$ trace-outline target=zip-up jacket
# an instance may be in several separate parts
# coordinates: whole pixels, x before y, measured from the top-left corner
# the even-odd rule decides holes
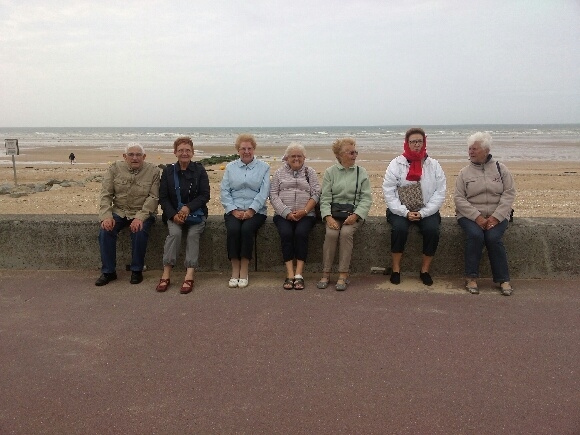
[[[465,217],[473,221],[480,215],[487,217],[492,216],[500,222],[509,218],[512,208],[516,193],[513,178],[506,166],[497,161],[490,155],[487,161],[483,164],[472,163],[461,169],[456,181],[454,197],[457,218]]]
[[[159,194],[160,170],[156,165],[143,161],[143,166],[138,170],[131,169],[126,161],[115,161],[108,169],[104,177],[100,197],[99,220],[111,219],[113,212],[121,217],[130,219],[137,218],[143,221],[157,213]]]
[[[422,174],[420,180],[424,206],[419,211],[422,218],[430,216],[439,211],[445,199],[446,191],[446,178],[443,170],[437,160],[428,157],[423,161],[422,168]],[[410,168],[410,164],[406,157],[400,155],[391,161],[385,173],[382,187],[385,200],[388,208],[393,214],[406,217],[409,212],[406,206],[402,204],[399,198],[397,187],[417,183],[413,181],[408,181],[406,178]]]

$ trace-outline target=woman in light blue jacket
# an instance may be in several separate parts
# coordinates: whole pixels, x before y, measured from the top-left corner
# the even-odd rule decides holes
[[[267,216],[267,210],[266,201],[268,197],[270,188],[270,166],[265,162],[255,159],[254,155],[256,144],[254,137],[248,134],[240,134],[236,140],[235,146],[241,158],[227,164],[221,185],[220,194],[222,204],[225,212],[224,216],[227,233],[227,251],[232,267],[231,277],[228,284],[230,288],[241,287],[247,287],[249,266],[252,255],[255,234],[265,221]]]
[[[401,261],[409,230],[410,224],[417,224],[423,237],[423,255],[421,268],[419,276],[424,285],[432,285],[433,281],[429,273],[430,266],[438,245],[441,219],[439,211],[445,199],[446,189],[446,180],[445,175],[438,161],[429,157],[426,152],[426,135],[422,128],[411,128],[405,134],[404,153],[391,161],[386,171],[383,183],[383,191],[387,207],[387,221],[392,225],[391,236],[392,270],[390,281],[394,284],[400,284],[400,275]],[[402,189],[412,189],[417,188],[416,193],[419,200],[416,204],[412,204],[402,193]]]

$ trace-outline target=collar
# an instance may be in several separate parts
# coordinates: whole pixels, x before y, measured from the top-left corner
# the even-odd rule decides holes
[[[178,172],[183,171],[194,171],[194,162],[192,161],[190,161],[187,167],[183,170],[180,165],[178,161],[174,164],[174,168],[177,169]]]
[[[257,162],[257,159],[254,157],[252,161],[250,163],[246,164],[240,158],[236,161],[238,162],[237,166],[241,168],[248,167],[246,168],[252,169],[256,166]]]
[[[357,166],[356,163],[352,166],[351,167],[347,167],[343,166],[340,162],[337,162],[336,165],[339,169],[340,170],[349,170],[353,169],[353,171],[356,167]]]
[[[286,162],[285,163],[285,169],[289,172],[295,172],[299,173],[303,171],[305,167],[305,165],[303,165],[297,170],[296,171],[292,169],[290,165]]]
[[[133,169],[127,162],[127,166],[129,173],[130,173],[134,175],[138,174],[143,168],[143,166],[140,167],[142,168],[137,169]]]
[[[489,153],[485,161],[486,162],[480,163],[475,163],[471,161],[470,160],[470,164],[474,166],[479,168],[483,168],[486,164],[490,162],[492,158],[492,155],[490,154]]]

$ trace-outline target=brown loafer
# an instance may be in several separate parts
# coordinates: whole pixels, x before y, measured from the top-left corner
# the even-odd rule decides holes
[[[165,292],[168,288],[170,284],[170,279],[165,279],[161,278],[158,285],[157,284],[156,291],[159,292]]]
[[[184,281],[180,290],[181,295],[182,294],[185,294],[190,293],[193,289],[194,284],[194,280],[184,280]]]

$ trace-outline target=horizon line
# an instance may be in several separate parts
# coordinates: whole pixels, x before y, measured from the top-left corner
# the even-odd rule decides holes
[[[349,125],[307,125],[285,126],[280,125],[262,126],[111,126],[63,126],[0,126],[1,129],[22,128],[137,128],[141,129],[148,128],[156,129],[167,128],[176,128],[181,129],[185,128],[198,129],[254,129],[277,128],[321,128],[319,127],[338,128],[367,127],[404,127],[423,126],[427,127],[440,126],[527,126],[550,125],[564,126],[567,125],[580,125],[580,122],[571,123],[567,122],[563,123],[471,123],[449,124],[389,124]]]

